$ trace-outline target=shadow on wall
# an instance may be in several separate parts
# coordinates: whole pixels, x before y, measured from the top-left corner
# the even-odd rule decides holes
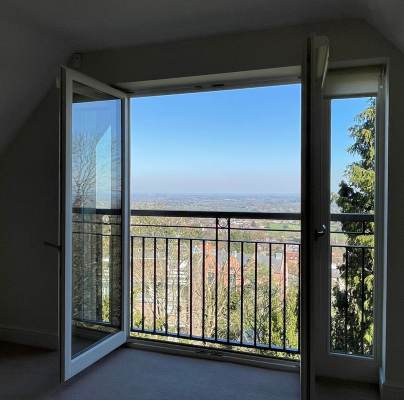
[[[0,218],[2,227],[0,231],[0,311],[0,339],[50,348],[57,348],[58,340],[58,253],[55,249],[44,246],[43,241],[58,243],[58,219],[59,197],[58,190],[59,168],[59,106],[58,91],[55,86],[49,92],[18,133],[0,162]]]

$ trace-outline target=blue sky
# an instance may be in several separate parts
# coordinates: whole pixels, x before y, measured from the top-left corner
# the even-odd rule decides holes
[[[355,161],[357,157],[347,152],[347,148],[354,142],[348,135],[348,130],[355,122],[355,117],[368,106],[369,98],[353,98],[351,99],[336,99],[331,101],[331,190],[335,192],[338,191],[338,184],[344,177],[346,166]]]
[[[295,193],[300,191],[300,85],[289,85],[272,87],[197,93],[132,99],[131,115],[132,145],[132,186],[135,192],[160,192],[179,193],[183,192],[208,193]]]
[[[131,99],[131,154],[132,190],[137,193],[300,193],[301,99],[301,88],[298,84],[256,88],[136,98]],[[345,151],[352,141],[347,134],[347,128],[352,125],[355,115],[366,107],[366,99],[333,100],[332,135],[332,190],[336,190],[347,164],[354,159]]]

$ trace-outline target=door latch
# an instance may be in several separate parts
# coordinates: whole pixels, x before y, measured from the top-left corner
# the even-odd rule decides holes
[[[315,237],[318,238],[324,237],[327,233],[327,226],[324,224],[322,224],[320,229],[316,229],[315,232]]]

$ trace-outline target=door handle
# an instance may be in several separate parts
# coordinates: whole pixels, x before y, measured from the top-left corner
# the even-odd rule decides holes
[[[318,238],[324,237],[327,233],[327,226],[324,224],[322,224],[320,228],[321,229],[316,229],[315,232],[315,237]]]

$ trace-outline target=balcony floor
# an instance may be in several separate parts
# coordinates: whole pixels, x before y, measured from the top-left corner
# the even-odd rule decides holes
[[[122,348],[114,352],[66,384],[58,385],[58,357],[57,352],[44,351],[22,346],[0,343],[0,351],[2,361],[0,365],[0,375],[4,378],[0,387],[0,399],[82,400],[125,399],[143,400],[160,399],[184,399],[253,400],[257,399],[286,400],[299,399],[299,375],[295,373],[263,369],[228,363],[156,353],[128,348]],[[371,400],[379,398],[371,388],[349,387],[345,391],[339,382],[337,390],[328,384],[322,384],[319,399],[340,399]]]

